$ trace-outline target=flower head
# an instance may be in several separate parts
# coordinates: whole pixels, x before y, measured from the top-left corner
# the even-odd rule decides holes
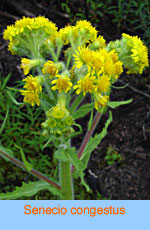
[[[42,90],[42,86],[40,85],[39,78],[38,77],[34,77],[31,75],[30,75],[24,79],[22,80],[26,82],[24,86],[24,88],[30,91],[35,91],[33,92],[40,93]]]
[[[84,36],[82,37],[86,40],[84,41],[87,42],[91,40],[92,41],[94,41],[96,39],[97,35],[97,29],[96,31],[95,27],[92,26],[91,23],[85,20],[80,20],[78,21],[77,22],[75,27],[75,31],[78,31],[79,35],[80,36]]]
[[[108,95],[104,95],[103,97],[103,95],[99,93],[95,93],[94,95],[95,103],[95,109],[98,110],[102,107],[106,106],[106,105],[109,100],[109,96]]]
[[[68,44],[70,40],[70,36],[72,35],[73,27],[74,26],[69,26],[71,25],[67,26],[59,30],[59,32],[58,32],[60,37],[63,39],[65,45],[67,45]]]
[[[95,50],[97,50],[102,49],[106,47],[106,42],[104,38],[102,38],[104,37],[100,35],[93,41],[94,42],[89,45],[90,49]]]
[[[82,46],[84,47],[78,47],[78,50],[76,50],[76,54],[73,55],[75,60],[75,65],[77,68],[81,68],[82,66],[83,65],[85,64],[89,65],[91,60],[91,50],[90,50],[86,47]]]
[[[30,72],[30,69],[41,64],[41,61],[38,59],[33,59],[33,60],[25,58],[23,58],[22,57],[21,62],[20,68],[22,68],[24,72],[25,76],[26,75]]]
[[[101,75],[98,76],[97,85],[97,91],[102,93],[106,93],[110,87],[111,83],[110,82],[110,78],[106,75],[99,76]]]
[[[36,77],[34,77],[31,75],[30,75],[24,79],[25,80],[22,80],[26,82],[24,86],[25,90],[20,90],[21,93],[24,97],[24,102],[31,104],[33,107],[35,103],[39,106],[40,102],[39,95],[41,91],[42,93],[42,88],[40,84],[40,78]]]
[[[21,93],[24,97],[23,101],[26,103],[28,103],[32,105],[33,107],[35,103],[37,105],[39,106],[40,102],[39,96],[35,91],[21,90],[20,91]]]
[[[122,42],[126,49],[127,54],[125,55],[128,57],[123,57],[124,60],[123,61],[125,66],[128,70],[127,74],[128,73],[142,73],[144,68],[148,66],[148,53],[147,48],[143,43],[140,38],[139,38],[136,36],[131,36],[127,34],[123,33],[122,36]]]
[[[84,97],[87,92],[92,93],[95,91],[96,87],[95,83],[96,81],[95,82],[96,77],[94,76],[90,76],[90,73],[88,73],[85,77],[77,82],[77,86],[76,84],[73,88],[76,90],[76,94],[81,94],[79,93],[83,92]]]
[[[43,74],[49,74],[51,78],[52,77],[55,76],[58,72],[57,66],[54,62],[49,60],[50,61],[47,61],[44,65],[42,70]]]
[[[60,94],[64,89],[65,93],[66,93],[70,90],[73,84],[71,82],[70,78],[66,75],[56,75],[57,78],[59,78],[54,80],[50,83],[52,84],[56,84],[52,87],[52,90],[58,90]]]
[[[14,25],[11,25],[7,26],[8,27],[4,30],[3,37],[6,41],[7,40],[11,41],[12,39],[16,34],[16,30]]]

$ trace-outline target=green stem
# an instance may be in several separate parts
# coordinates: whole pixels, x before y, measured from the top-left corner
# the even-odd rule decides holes
[[[73,187],[72,180],[71,169],[71,165],[69,161],[65,162],[61,161],[60,164],[60,175],[61,189],[64,201],[65,200],[73,200]]]
[[[57,56],[57,61],[58,61],[62,47],[63,46],[58,46],[57,51],[56,58]]]
[[[66,66],[68,70],[71,60],[72,56],[72,55],[70,52],[67,59],[67,63]]]
[[[53,61],[56,63],[58,59],[53,49],[51,48],[50,47],[50,51]]]
[[[60,161],[60,182],[62,195],[64,200],[72,200],[74,199],[73,192],[72,174],[71,171],[71,165],[70,161]],[[70,141],[69,139],[67,143],[68,150],[69,152],[70,145]]]

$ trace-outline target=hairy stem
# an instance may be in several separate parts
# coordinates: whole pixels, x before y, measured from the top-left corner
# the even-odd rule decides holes
[[[65,200],[72,200],[73,198],[73,187],[72,182],[71,169],[71,165],[69,161],[65,162],[61,161],[60,164],[60,176],[61,186],[63,198]]]
[[[97,125],[101,117],[101,113],[97,112],[94,119],[90,130],[87,131],[85,136],[81,145],[78,153],[78,157],[79,159],[81,158],[87,144]],[[74,168],[76,167],[72,166],[71,171],[72,172],[76,169]]]
[[[101,115],[101,113],[97,112],[94,119],[90,130],[88,130],[84,138],[78,153],[78,158],[80,159],[85,148],[90,138],[98,123],[100,119]]]

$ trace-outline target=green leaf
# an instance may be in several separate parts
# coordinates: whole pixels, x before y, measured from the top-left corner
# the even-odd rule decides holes
[[[19,105],[24,105],[24,103],[19,103],[12,95],[9,91],[6,91],[8,95],[14,104]]]
[[[13,156],[13,152],[9,149],[6,148],[1,145],[0,146],[0,150],[1,151],[5,153],[6,153],[11,156]],[[6,157],[2,155],[4,154],[1,154],[1,152],[0,153],[0,155],[7,161],[11,161]]]
[[[93,118],[93,111],[92,109],[90,119],[88,125],[88,130],[90,130],[92,126]]]
[[[33,167],[32,164],[27,161],[24,153],[22,148],[15,144],[15,145],[20,151],[22,159],[27,170],[28,171],[30,172],[31,171]]]
[[[118,89],[122,89],[127,87],[129,84],[128,82],[126,85],[118,87],[116,86],[112,86],[112,88]]]
[[[76,98],[71,106],[70,111],[71,114],[74,112],[81,102],[83,98],[83,94],[78,94],[80,95],[76,96]]]
[[[113,109],[120,106],[120,105],[124,105],[128,104],[132,102],[132,99],[125,101],[119,101],[121,102],[117,101],[109,102],[106,104]]]
[[[54,156],[57,160],[61,160],[61,161],[65,162],[69,161],[68,157],[66,155],[66,151],[65,153],[66,150],[62,148],[60,148],[54,152]]]
[[[77,111],[72,114],[73,118],[76,119],[83,117],[89,112],[93,109],[94,109],[94,103],[89,103],[91,104],[82,105]]]
[[[3,122],[0,129],[0,135],[3,131],[5,126],[5,122],[6,123],[9,112],[9,106],[7,106],[7,110],[4,121]]]
[[[88,162],[91,154],[94,149],[99,145],[103,138],[107,135],[107,131],[108,127],[112,121],[112,114],[110,110],[109,112],[109,117],[106,123],[105,124],[105,125],[100,134],[96,134],[95,136],[90,138],[90,140],[87,145],[84,151],[82,157],[81,155],[81,159],[84,165],[84,169],[88,168],[87,167]]]
[[[2,89],[3,87],[4,89],[8,81],[11,76],[11,73],[9,74],[8,75],[3,81]]]
[[[40,103],[45,113],[49,110],[51,106],[50,105],[48,102],[41,99],[40,98]]]
[[[78,157],[76,153],[76,149],[74,148],[70,148],[70,150],[69,148],[67,152],[66,150],[66,154],[71,163],[73,164],[76,170],[78,175],[80,176],[81,180],[81,185],[82,183],[85,187],[87,191],[90,191],[90,188],[89,187],[84,180],[84,175],[83,170],[84,172],[84,166],[82,162]]]
[[[1,193],[0,194],[0,200],[12,200],[17,199],[21,197],[29,197],[34,195],[38,192],[42,190],[47,190],[51,192],[55,195],[61,195],[59,190],[51,186],[51,185],[44,181],[39,181],[35,182],[30,182],[27,184],[23,182],[21,187],[16,187],[16,188],[13,192]]]

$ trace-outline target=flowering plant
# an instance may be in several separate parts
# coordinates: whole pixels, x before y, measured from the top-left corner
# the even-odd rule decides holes
[[[41,125],[43,130],[41,134],[45,137],[46,143],[44,147],[51,143],[55,146],[54,156],[59,162],[60,175],[59,182],[49,178],[37,171],[33,169],[31,164],[27,161],[22,149],[21,152],[23,163],[19,161],[8,153],[6,149],[0,150],[0,154],[14,163],[30,172],[41,180],[24,184],[11,193],[0,195],[0,199],[8,199],[11,197],[20,198],[22,195],[27,196],[32,195],[43,189],[47,189],[53,193],[58,195],[61,199],[73,199],[73,185],[72,178],[81,178],[81,182],[86,188],[88,192],[90,190],[84,179],[84,171],[87,167],[90,156],[92,152],[106,135],[108,127],[112,120],[112,115],[110,109],[109,116],[101,132],[93,137],[91,137],[102,115],[110,108],[114,109],[118,106],[130,103],[133,100],[123,101],[110,101],[111,88],[123,71],[124,66],[127,70],[127,74],[141,74],[148,65],[148,55],[147,48],[137,36],[131,36],[123,33],[121,40],[112,41],[107,44],[102,35],[97,36],[98,32],[88,21],[83,20],[77,22],[75,26],[67,26],[59,30],[54,23],[42,16],[34,18],[26,18],[16,21],[14,25],[8,26],[4,33],[4,39],[9,41],[8,49],[12,54],[21,56],[21,67],[26,77],[22,80],[25,82],[23,89],[20,90],[24,103],[28,103],[32,106],[41,106],[45,113],[46,118]],[[83,117],[89,112],[91,113],[86,134],[78,151],[71,144],[71,139],[82,133],[82,127],[77,123],[77,119]],[[84,105],[82,102],[86,95],[90,95],[90,102]],[[96,109],[96,114],[94,118],[92,117]]]

